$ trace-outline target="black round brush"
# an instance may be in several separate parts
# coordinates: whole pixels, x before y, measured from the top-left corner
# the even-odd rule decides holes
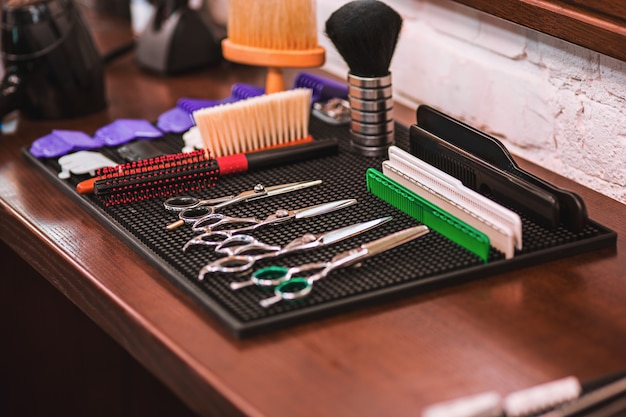
[[[397,12],[383,2],[376,0],[357,0],[345,4],[333,13],[325,23],[325,32],[347,64],[351,74],[363,77],[380,77],[388,74],[391,60],[393,56],[402,25],[402,18]]]
[[[383,2],[376,0],[356,0],[345,4],[333,13],[326,22],[325,27],[326,34],[347,63],[349,70],[348,78],[351,121],[350,130],[352,148],[363,155],[370,156],[381,156],[385,154],[389,145],[395,143],[394,124],[391,112],[393,107],[391,77],[389,69],[402,25],[402,18],[397,12]]]

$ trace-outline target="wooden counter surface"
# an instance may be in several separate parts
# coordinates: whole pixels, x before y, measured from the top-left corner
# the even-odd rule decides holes
[[[530,163],[519,161],[523,167],[556,185],[578,192],[585,200],[591,218],[619,233],[617,249],[604,249],[565,258],[372,307],[245,340],[235,340],[164,277],[55,186],[21,155],[21,148],[54,129],[72,129],[90,132],[118,118],[143,118],[151,120],[172,107],[180,96],[218,98],[227,96],[234,82],[261,83],[263,71],[227,64],[181,76],[167,78],[139,71],[131,55],[110,63],[106,70],[108,110],[85,118],[56,122],[21,121],[16,135],[0,137],[0,233],[3,241],[170,389],[191,409],[201,415],[298,416],[418,416],[425,405],[490,390],[505,393],[572,374],[586,380],[626,368],[626,206]],[[103,51],[131,39],[125,22],[100,17],[91,26]],[[397,110],[396,120],[412,124],[413,110]],[[3,292],[2,299],[15,297]]]

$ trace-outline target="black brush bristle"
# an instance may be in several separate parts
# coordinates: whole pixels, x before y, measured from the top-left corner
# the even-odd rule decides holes
[[[345,4],[333,13],[325,23],[325,33],[333,43],[348,65],[351,74],[363,77],[381,77],[387,75],[402,25],[402,18],[397,12],[384,3],[377,0],[357,0]]]

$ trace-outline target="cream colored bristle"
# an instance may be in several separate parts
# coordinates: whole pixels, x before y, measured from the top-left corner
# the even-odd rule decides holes
[[[236,44],[252,47],[279,50],[308,50],[318,47],[315,0],[230,0],[227,30],[229,40]]]
[[[201,109],[194,112],[193,117],[202,137],[205,146],[213,157],[217,157],[247,152],[272,146],[280,145],[308,137],[308,133],[311,93],[310,89],[300,88],[251,98],[232,103]]]

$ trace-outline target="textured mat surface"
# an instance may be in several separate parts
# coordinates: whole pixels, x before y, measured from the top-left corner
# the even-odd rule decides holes
[[[244,280],[248,277],[215,273],[207,275],[204,281],[197,280],[198,272],[205,264],[220,257],[210,247],[194,246],[183,252],[181,247],[196,234],[186,225],[170,232],[165,226],[176,219],[176,215],[165,210],[160,199],[105,208],[95,196],[80,196],[74,190],[75,184],[84,178],[74,178],[64,181],[57,178],[59,168],[54,160],[37,160],[25,150],[25,155],[48,174],[50,179],[61,186],[95,216],[110,227],[119,237],[152,263],[234,334],[239,337],[245,337],[322,316],[462,281],[477,278],[539,262],[615,244],[615,233],[593,221],[581,233],[573,233],[563,228],[548,230],[522,217],[524,248],[514,259],[505,260],[501,253],[492,250],[489,263],[484,264],[479,258],[435,232],[367,260],[361,266],[338,270],[316,284],[309,297],[293,302],[281,302],[269,308],[261,308],[258,301],[271,295],[273,291],[255,286],[235,291],[228,288],[232,280]],[[298,181],[321,179],[324,183],[312,188],[230,207],[222,211],[227,215],[264,218],[279,209],[296,209],[338,199],[353,198],[359,202],[345,209],[313,218],[299,220],[255,231],[254,236],[266,243],[282,245],[306,232],[319,233],[355,223],[391,215],[393,220],[375,229],[358,236],[318,250],[293,254],[277,259],[258,261],[254,268],[276,264],[290,266],[308,262],[329,260],[335,254],[401,229],[418,224],[415,220],[368,193],[365,178],[367,167],[380,169],[383,158],[362,157],[349,150],[347,127],[329,126],[313,117],[310,131],[316,139],[335,137],[340,140],[340,151],[337,155],[249,173],[221,177],[217,186],[195,195],[204,198],[220,197],[249,189],[258,183],[266,186]],[[166,152],[177,153],[182,146],[182,140],[177,135],[169,135],[155,143]],[[396,124],[396,145],[408,150],[408,128]],[[121,163],[115,149],[107,149],[102,152]]]

